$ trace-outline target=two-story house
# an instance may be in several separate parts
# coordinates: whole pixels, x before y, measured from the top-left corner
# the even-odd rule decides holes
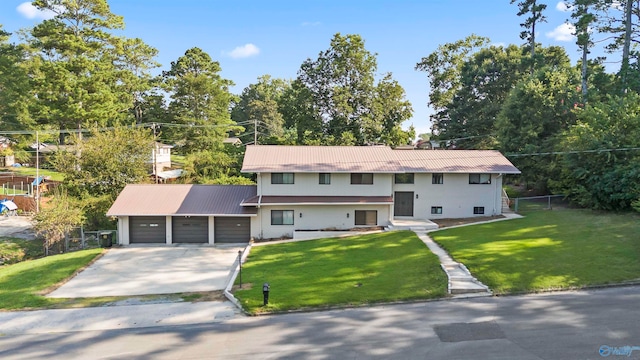
[[[465,150],[395,150],[385,146],[298,146],[256,145],[247,147],[241,172],[255,174],[257,184],[253,186],[167,185],[161,188],[154,185],[131,185],[125,188],[107,214],[119,218],[119,236],[121,243],[151,242],[166,243],[186,242],[213,243],[240,241],[247,241],[251,238],[269,238],[292,237],[296,230],[350,229],[359,227],[386,226],[399,219],[461,218],[479,216],[500,215],[502,210],[502,179],[505,174],[516,174],[520,172],[498,151]]]
[[[520,172],[502,155],[496,151],[457,150],[453,151],[413,150],[394,150],[385,146],[358,147],[300,146],[248,146],[241,172],[257,174],[257,196],[243,201],[242,206],[258,208],[254,236],[269,238],[293,235],[293,230],[348,229],[356,227],[385,226],[397,219],[461,218],[502,214],[502,178],[504,174],[516,174]]]

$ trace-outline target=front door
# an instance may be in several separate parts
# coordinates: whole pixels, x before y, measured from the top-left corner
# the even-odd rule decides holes
[[[414,202],[414,192],[395,192],[394,199],[394,216],[413,216]]]

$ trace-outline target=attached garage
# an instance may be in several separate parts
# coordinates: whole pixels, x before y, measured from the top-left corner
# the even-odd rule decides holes
[[[251,222],[249,217],[217,217],[214,219],[215,237],[215,243],[245,243],[249,242],[251,235]]]
[[[166,243],[166,217],[162,216],[130,216],[129,233],[129,242],[132,244],[157,243]]]
[[[257,189],[255,185],[203,185],[181,184],[130,184],[125,187],[109,210],[106,215],[118,217],[118,243],[124,245],[145,243],[166,244],[211,244],[248,243],[251,238],[251,219],[257,217],[257,206],[243,206],[242,201],[256,197]]]
[[[204,216],[177,216],[172,218],[172,243],[208,243],[208,217]]]

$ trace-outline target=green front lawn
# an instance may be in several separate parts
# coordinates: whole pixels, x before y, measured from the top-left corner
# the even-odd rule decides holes
[[[104,250],[102,249],[90,249],[32,260],[6,266],[0,268],[0,309],[12,310],[17,309],[50,307],[65,301],[64,299],[55,299],[47,298],[40,294],[45,290],[68,278],[75,272],[88,264]]]
[[[412,231],[396,231],[343,238],[323,239],[253,247],[242,272],[243,289],[237,289],[234,294],[249,313],[281,311],[305,308],[352,305],[443,297],[447,295],[447,278],[441,267],[438,259]],[[266,281],[272,286],[268,307],[263,307],[262,285]]]
[[[464,263],[476,277],[491,288],[497,294],[540,291],[608,284],[640,279],[640,216],[634,213],[618,214],[570,209],[559,209],[551,211],[531,212],[521,219],[443,230],[431,233],[431,237],[451,254],[455,260]]]

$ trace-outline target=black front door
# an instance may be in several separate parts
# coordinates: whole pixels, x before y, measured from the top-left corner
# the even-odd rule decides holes
[[[413,216],[414,202],[414,192],[395,192],[394,199],[394,216]]]

